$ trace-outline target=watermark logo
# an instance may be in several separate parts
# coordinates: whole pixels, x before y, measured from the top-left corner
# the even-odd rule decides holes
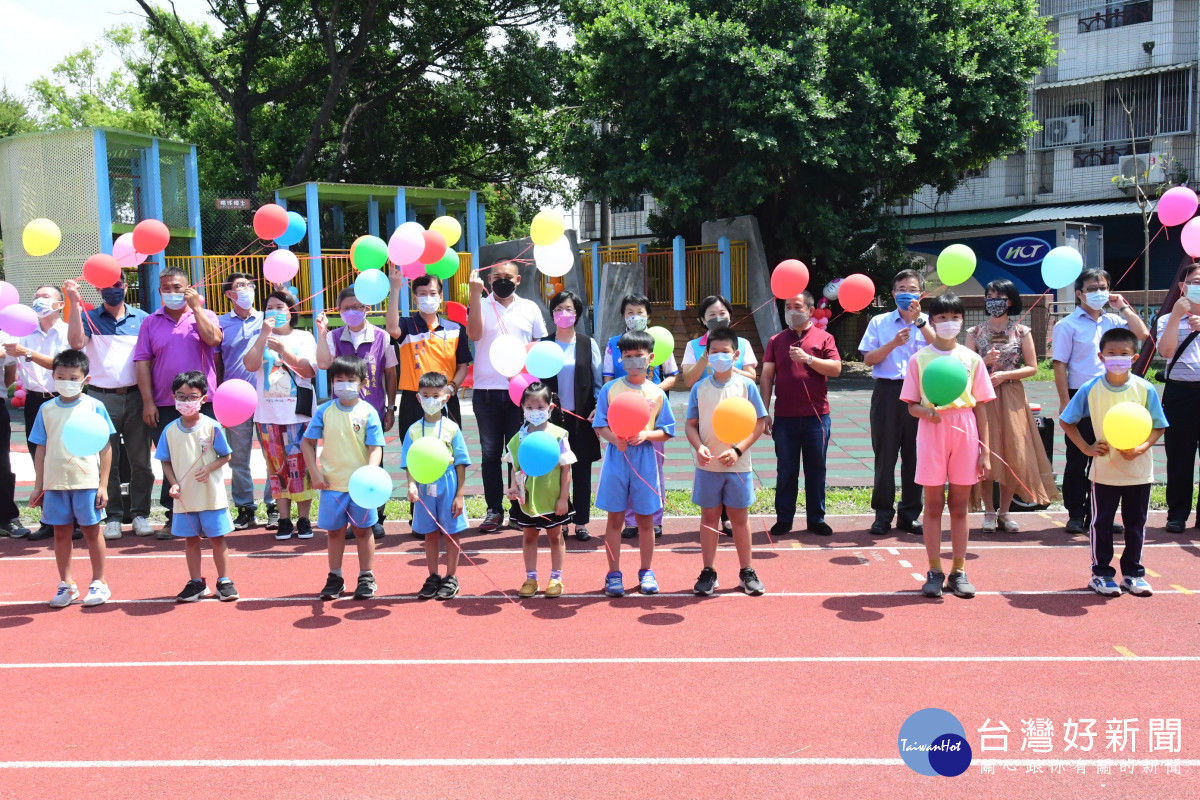
[[[972,750],[965,737],[965,729],[956,717],[948,711],[936,708],[926,708],[912,714],[901,727],[898,738],[898,748],[902,759],[909,768],[922,775],[952,777],[960,775],[969,768],[972,757]]]
[[[1009,266],[1022,267],[1035,265],[1041,262],[1051,248],[1049,243],[1042,239],[1034,237],[1018,237],[1006,241],[997,248],[996,254],[999,261]]]

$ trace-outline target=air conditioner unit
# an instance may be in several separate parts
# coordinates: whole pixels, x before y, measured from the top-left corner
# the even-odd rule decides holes
[[[1119,168],[1121,177],[1131,181],[1137,177],[1138,181],[1150,184],[1161,183],[1165,181],[1165,174],[1158,154],[1137,154],[1139,155],[1122,156],[1119,161]]]
[[[1086,138],[1086,129],[1083,118],[1079,116],[1050,118],[1044,121],[1044,139],[1046,146],[1056,146],[1073,144],[1081,142]]]

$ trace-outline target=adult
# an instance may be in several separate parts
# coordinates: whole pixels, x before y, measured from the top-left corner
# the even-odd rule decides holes
[[[1099,341],[1105,331],[1119,327],[1128,328],[1142,341],[1149,333],[1148,327],[1121,295],[1110,293],[1110,276],[1103,270],[1089,268],[1082,271],[1075,283],[1076,309],[1055,324],[1052,335],[1053,367],[1061,414],[1081,386],[1106,372],[1099,356]],[[1068,438],[1066,442],[1066,463],[1062,481],[1062,496],[1069,518],[1065,530],[1071,533],[1083,533],[1090,521],[1090,482],[1088,476],[1091,459]],[[1082,438],[1090,444],[1096,441],[1090,417],[1083,417],[1077,425]],[[1105,305],[1111,305],[1116,313],[1104,313]],[[1123,532],[1123,526],[1114,525],[1114,534]]]
[[[253,418],[267,470],[269,490],[277,504],[279,516],[275,536],[280,541],[290,539],[294,529],[299,538],[312,538],[310,507],[315,495],[311,485],[302,447],[303,434],[316,406],[312,380],[316,374],[316,343],[311,332],[295,329],[299,319],[297,298],[286,290],[277,289],[268,296],[261,330],[245,353],[245,368],[253,374],[259,400]],[[298,520],[294,527],[291,518],[291,505],[294,501],[298,507]]]
[[[515,294],[521,279],[517,265],[509,260],[489,266],[487,285],[477,270],[472,271],[469,281],[470,301],[467,324],[468,335],[475,345],[472,403],[478,425],[482,452],[481,468],[487,511],[478,530],[489,533],[500,528],[504,521],[503,501],[504,486],[501,462],[504,446],[517,432],[523,420],[521,409],[508,395],[509,378],[499,373],[492,364],[491,347],[500,335],[512,336],[523,346],[548,334],[545,321],[538,304]],[[488,296],[484,297],[485,288],[491,289]]]
[[[934,338],[927,316],[920,311],[920,300],[925,288],[925,277],[918,270],[907,269],[897,273],[893,280],[892,294],[897,309],[872,317],[858,347],[875,380],[870,409],[871,440],[874,457],[874,479],[871,503],[876,518],[869,531],[875,535],[885,535],[890,529],[894,515],[898,512],[897,529],[921,536],[924,529],[918,519],[923,507],[923,488],[915,482],[917,419],[909,413],[908,404],[899,399],[910,358]],[[901,497],[898,509],[895,504],[895,467],[898,456],[901,462]]]
[[[113,467],[109,473],[104,538],[110,539],[120,538],[124,513],[122,500],[120,470],[115,468],[123,455],[131,467],[128,488],[132,518],[132,532],[139,537],[154,535],[154,530],[149,521],[154,477],[151,464],[152,429],[144,419],[143,396],[138,385],[138,371],[133,358],[141,330],[149,316],[145,311],[125,304],[127,284],[123,276],[114,286],[100,290],[101,305],[85,312],[77,281],[69,280],[64,284],[64,292],[72,306],[67,335],[69,347],[86,352],[90,364],[88,392],[104,406],[117,432],[110,437]]]
[[[1200,415],[1196,412],[1200,404],[1200,261],[1189,266],[1179,287],[1180,295],[1168,315],[1160,316],[1157,325],[1157,350],[1167,360],[1162,405],[1170,424],[1165,433],[1165,451],[1167,466],[1166,494],[1167,514],[1166,530],[1171,533],[1182,533],[1191,514],[1198,448],[1200,444]]]
[[[15,502],[16,477],[11,468],[10,456],[11,434],[11,423],[6,391],[0,398],[0,536],[9,536],[15,538],[22,538],[30,535],[30,531],[20,524],[20,512]],[[4,370],[4,382],[6,387],[10,387],[15,383],[17,366],[15,359],[6,355],[0,360]]]
[[[684,386],[689,389],[702,379],[712,375],[712,369],[708,364],[707,333],[687,342],[680,366],[680,373]],[[698,318],[707,331],[732,325],[733,308],[730,301],[719,295],[712,295],[703,299],[698,307]],[[734,362],[733,373],[744,375],[752,381],[758,380],[756,369],[758,362],[750,342],[745,338],[738,336],[738,357]]]
[[[988,447],[993,458],[991,473],[972,489],[971,508],[984,508],[983,532],[995,532],[998,527],[1006,532],[1019,532],[1019,524],[1008,515],[1015,494],[1030,504],[1047,505],[1059,497],[1050,462],[1030,410],[1023,382],[1037,372],[1036,352],[1030,327],[1018,323],[1023,307],[1019,291],[1011,280],[997,278],[985,287],[985,305],[988,321],[968,329],[965,346],[982,356],[996,394],[996,401],[983,404],[988,420]],[[999,514],[993,508],[994,484],[999,481]]]
[[[178,374],[194,370],[203,373],[210,387],[217,387],[216,363],[223,334],[215,313],[203,307],[203,298],[188,282],[188,274],[180,268],[167,268],[161,272],[159,280],[160,307],[145,320],[140,328],[133,356],[137,372],[137,383],[142,399],[142,418],[146,425],[154,429],[154,441],[158,442],[167,425],[181,416],[176,408],[172,384]],[[170,539],[173,500],[169,493],[169,482],[163,480],[159,500],[166,510],[167,522],[157,533],[158,539]],[[211,397],[202,406],[202,413],[214,418]]]
[[[243,272],[232,272],[223,281],[223,292],[232,305],[232,310],[217,319],[223,334],[220,346],[221,364],[221,381],[237,379],[256,385],[256,375],[244,362],[248,351],[263,330],[263,315],[255,310],[255,284],[252,276]],[[225,434],[232,453],[230,464],[232,473],[231,490],[233,500],[238,512],[233,524],[234,530],[247,530],[256,524],[256,504],[254,498],[254,485],[250,464],[256,430],[254,418],[250,418],[238,425],[225,428]],[[269,480],[265,485],[263,499],[267,512],[266,529],[273,530],[278,527],[279,513],[273,499]]]
[[[569,445],[577,460],[571,468],[574,534],[579,541],[588,541],[591,537],[586,527],[590,521],[592,465],[601,459],[600,443],[592,424],[601,385],[601,355],[596,340],[577,330],[578,321],[583,317],[585,305],[582,299],[572,291],[560,291],[551,298],[549,305],[556,330],[543,341],[553,341],[563,350],[564,366],[558,374],[544,381],[558,397],[563,414],[559,424],[567,430]]]
[[[337,300],[338,309],[344,326],[330,331],[325,312],[317,314],[315,322],[317,330],[316,343],[318,369],[327,370],[337,356],[355,355],[366,362],[368,374],[360,389],[360,396],[376,410],[385,431],[390,429],[395,420],[397,380],[396,372],[397,356],[384,331],[367,320],[368,307],[357,298],[351,286],[340,291]],[[376,542],[384,538],[385,503],[378,508],[378,520],[373,526],[373,536]]]
[[[760,391],[767,413],[766,433],[773,437],[777,461],[775,503],[776,521],[770,530],[776,538],[792,530],[797,504],[799,471],[802,463],[805,479],[806,531],[827,537],[834,531],[825,521],[826,471],[827,453],[831,432],[830,408],[828,402],[828,378],[840,376],[842,365],[833,335],[812,323],[813,296],[807,291],[785,300],[785,330],[771,337],[764,354]],[[770,415],[772,391],[776,397],[774,417]]]

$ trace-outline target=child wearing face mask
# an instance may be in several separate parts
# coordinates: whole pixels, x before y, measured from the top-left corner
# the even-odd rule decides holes
[[[452,456],[451,465],[438,480],[428,484],[418,483],[409,473],[407,486],[413,517],[413,531],[423,537],[429,575],[418,594],[419,599],[449,600],[459,593],[459,584],[456,575],[460,548],[454,536],[467,529],[468,523],[464,510],[465,472],[471,463],[459,425],[444,412],[450,393],[446,376],[437,372],[428,372],[420,377],[418,391],[423,417],[408,428],[403,439],[400,467],[407,470],[408,452],[413,443],[424,437],[434,437],[446,445]],[[446,535],[446,576],[442,577],[439,571],[442,533]]]
[[[1089,588],[1103,596],[1119,596],[1123,590],[1143,597],[1153,593],[1141,561],[1151,488],[1154,480],[1152,455],[1149,451],[1162,435],[1168,424],[1155,387],[1129,371],[1138,353],[1138,338],[1133,332],[1122,328],[1113,328],[1102,335],[1099,349],[1106,373],[1081,386],[1060,416],[1064,432],[1070,441],[1092,460],[1091,495],[1092,514],[1090,527],[1092,566]],[[1146,408],[1151,418],[1152,429],[1146,441],[1131,449],[1117,450],[1104,439],[1104,420],[1117,404],[1132,403]],[[1125,546],[1120,561],[1123,581],[1117,585],[1112,565],[1114,532],[1113,525],[1118,505],[1123,513]],[[1089,416],[1092,421],[1097,440],[1090,444],[1081,434],[1077,424]]]
[[[52,373],[57,397],[40,408],[27,440],[38,446],[35,458],[35,479],[29,506],[42,506],[42,522],[53,526],[55,557],[60,580],[50,606],[56,608],[65,607],[80,597],[71,573],[72,537],[75,524],[80,526],[88,547],[93,579],[82,605],[94,606],[104,603],[112,596],[105,579],[106,548],[99,526],[107,500],[107,489],[111,460],[111,448],[107,437],[96,454],[77,456],[67,446],[78,447],[74,440],[78,435],[72,428],[87,430],[102,429],[110,436],[117,432],[103,404],[81,392],[88,380],[89,360],[83,352],[69,349],[56,354],[52,363]]]
[[[201,573],[202,566],[201,535],[210,540],[218,578],[215,587],[218,598],[223,601],[234,601],[239,596],[229,575],[226,536],[234,530],[230,515],[224,468],[230,461],[232,452],[223,427],[215,420],[201,413],[201,407],[207,401],[208,383],[200,371],[190,371],[177,375],[172,384],[176,409],[181,416],[166,426],[158,442],[155,457],[162,462],[164,480],[169,486],[169,495],[174,499],[172,525],[173,535],[184,539],[189,580],[176,599],[180,603],[190,603],[213,595]]]
[[[650,299],[643,294],[629,294],[622,299],[621,312],[626,332],[645,332],[649,326]],[[620,340],[624,334],[619,334],[610,338],[605,349],[602,367],[602,374],[605,382],[621,378],[627,373],[622,364],[622,356],[619,345]],[[674,387],[679,371],[674,355],[672,353],[663,364],[652,368],[648,374],[649,380],[666,392]]]
[[[507,444],[504,460],[513,465],[507,495],[514,503],[509,518],[523,529],[523,553],[527,577],[519,591],[520,598],[533,597],[539,589],[537,573],[537,549],[539,529],[545,530],[550,544],[551,571],[544,595],[549,598],[559,597],[563,593],[562,572],[566,549],[562,526],[571,521],[573,510],[569,499],[571,482],[570,472],[576,458],[570,447],[567,430],[550,422],[552,409],[558,406],[558,399],[544,383],[536,382],[525,388],[521,398],[521,405],[524,421],[518,432]],[[547,474],[531,476],[523,472],[520,457],[520,446],[525,437],[537,431],[547,432],[558,442],[558,463]]]
[[[925,523],[922,530],[930,568],[922,592],[926,597],[941,597],[944,588],[963,598],[974,597],[976,590],[965,574],[965,564],[969,532],[967,516],[970,491],[976,483],[990,474],[991,460],[988,446],[988,419],[983,404],[995,400],[994,388],[980,355],[957,343],[964,314],[962,302],[955,294],[944,294],[934,298],[929,307],[929,318],[935,334],[934,341],[910,359],[899,398],[908,404],[910,414],[918,419],[916,483],[924,487]],[[951,402],[937,405],[929,397],[925,376],[931,365],[948,358],[958,360],[965,378],[961,394]],[[944,573],[941,559],[942,537],[941,529],[942,511],[947,506],[949,510],[953,561],[949,577]]]

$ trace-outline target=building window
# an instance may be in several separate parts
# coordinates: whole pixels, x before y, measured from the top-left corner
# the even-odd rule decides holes
[[[1078,19],[1078,33],[1082,34],[1153,21],[1153,0],[1140,0],[1136,2],[1111,3],[1100,9],[1080,13]]]
[[[1119,165],[1121,157],[1133,155],[1135,150],[1137,154],[1144,155],[1150,152],[1151,140],[1145,139],[1137,142],[1135,147],[1128,141],[1102,145],[1076,148],[1073,154],[1073,164],[1076,168],[1100,166],[1115,166]]]
[[[1117,141],[1131,138],[1182,133],[1189,131],[1188,111],[1191,76],[1190,69],[1178,71],[1104,82],[1104,141]]]

